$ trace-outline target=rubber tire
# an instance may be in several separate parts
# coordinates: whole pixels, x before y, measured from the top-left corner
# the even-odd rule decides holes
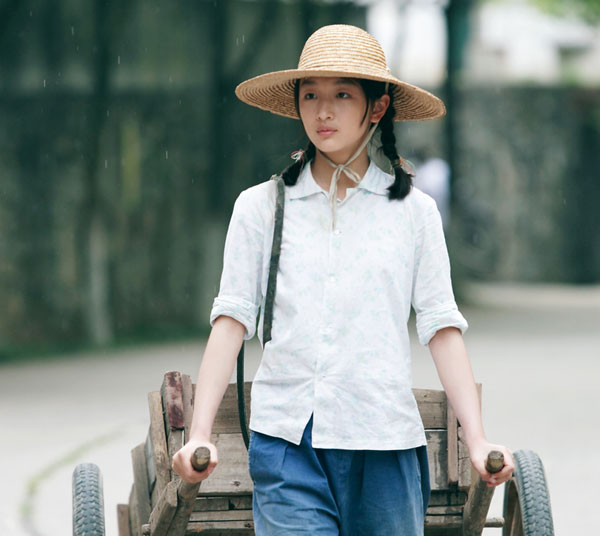
[[[105,528],[103,486],[102,476],[99,468],[94,464],[88,463],[84,463],[76,466],[73,473],[72,483],[73,493],[73,536],[105,536]]]
[[[503,530],[503,536],[554,536],[554,529],[548,488],[543,465],[538,455],[531,451],[521,450],[514,453],[515,469],[513,479],[506,484],[504,499],[504,516],[506,524]],[[515,523],[511,523],[512,518],[516,518]]]

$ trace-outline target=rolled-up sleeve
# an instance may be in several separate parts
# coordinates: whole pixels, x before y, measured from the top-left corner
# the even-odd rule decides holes
[[[425,212],[425,218],[417,230],[415,253],[415,266],[413,278],[412,299],[412,304],[416,314],[416,324],[419,341],[426,346],[437,331],[446,327],[454,327],[459,328],[463,334],[468,329],[468,323],[458,309],[453,293],[450,272],[450,264],[440,214],[434,201],[428,197]]]
[[[263,227],[259,211],[253,206],[252,197],[244,190],[236,200],[227,233],[224,250],[223,267],[218,295],[214,301],[210,316],[210,325],[213,326],[216,319],[222,315],[228,316],[242,323],[246,329],[244,339],[250,339],[254,336],[256,329],[256,320],[260,304],[260,275],[262,271],[263,257]]]

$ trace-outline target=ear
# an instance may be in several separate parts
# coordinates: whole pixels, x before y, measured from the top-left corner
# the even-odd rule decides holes
[[[378,99],[374,102],[371,115],[370,122],[379,122],[384,115],[388,108],[390,104],[390,99],[389,95],[385,94]]]

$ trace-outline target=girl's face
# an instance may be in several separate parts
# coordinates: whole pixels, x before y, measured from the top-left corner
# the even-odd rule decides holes
[[[319,151],[325,154],[336,163],[345,163],[359,147],[373,122],[379,121],[385,112],[389,103],[389,98],[386,94],[373,103],[368,103],[362,88],[356,80],[336,77],[315,77],[300,80],[298,99],[299,112],[306,134]]]

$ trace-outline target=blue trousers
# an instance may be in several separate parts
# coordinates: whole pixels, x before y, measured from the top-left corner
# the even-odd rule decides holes
[[[312,417],[304,432],[301,444],[297,446],[282,439],[252,431],[249,453],[250,474],[254,483],[253,510],[256,536],[290,536],[294,535],[345,536],[422,536],[424,532],[424,518],[430,494],[429,473],[425,446],[407,450],[387,451],[362,451],[313,448],[311,443]]]

